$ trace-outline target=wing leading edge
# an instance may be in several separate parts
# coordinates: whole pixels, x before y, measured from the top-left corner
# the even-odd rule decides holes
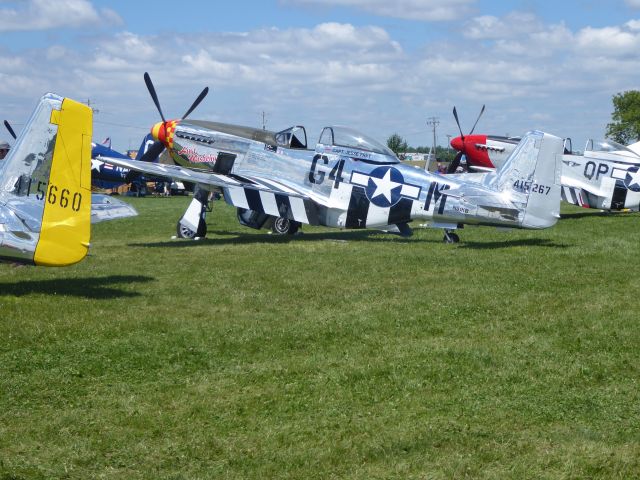
[[[244,177],[196,171],[176,165],[168,165],[125,159],[105,157],[98,157],[98,159],[107,163],[156,176],[197,184],[210,191],[212,187],[221,189],[224,194],[225,201],[235,207],[252,210],[278,217],[288,218],[302,223],[314,225],[319,224],[318,215],[318,203],[305,194],[274,180],[260,177]]]

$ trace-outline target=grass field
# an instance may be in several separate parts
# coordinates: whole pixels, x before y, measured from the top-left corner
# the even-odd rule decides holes
[[[66,270],[0,265],[0,479],[94,479],[325,478],[385,479],[492,478],[640,478],[640,415],[639,214],[607,214],[565,207],[563,220],[551,230],[502,232],[488,228],[464,228],[460,245],[443,245],[441,231],[417,229],[410,240],[371,231],[343,231],[306,227],[302,236],[284,239],[238,226],[232,209],[218,201],[209,220],[209,239],[193,242],[169,240],[188,198],[132,199],[140,217],[101,224],[93,227],[91,256]]]

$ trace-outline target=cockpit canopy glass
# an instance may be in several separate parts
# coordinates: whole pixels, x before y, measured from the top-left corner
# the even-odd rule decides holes
[[[605,139],[607,140],[597,141],[589,140],[586,147],[585,146],[585,151],[598,152],[608,153],[617,152],[622,152],[636,156],[639,155],[633,151],[629,149],[625,146],[614,141],[609,139]]]
[[[370,137],[352,128],[340,126],[334,126],[330,127],[325,127],[322,132],[318,143],[327,146],[334,146],[360,150],[389,157],[383,160],[386,162],[399,162],[395,154],[389,148]]]
[[[303,126],[294,126],[277,133],[275,137],[278,145],[286,148],[301,149],[307,149],[307,140],[306,131]]]

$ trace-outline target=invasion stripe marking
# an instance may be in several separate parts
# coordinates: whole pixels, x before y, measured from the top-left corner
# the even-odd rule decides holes
[[[347,216],[345,226],[347,228],[365,228],[370,203],[366,196],[365,189],[358,187],[353,187],[347,212]]]
[[[624,184],[621,180],[617,180],[614,189],[612,197],[610,209],[619,210],[624,208],[626,200],[628,190]]]
[[[305,203],[303,199],[298,197],[289,197],[289,200],[292,214],[294,219],[303,223],[309,224],[310,223],[305,206]]]
[[[374,204],[370,204],[368,210],[366,220],[366,226],[371,227],[384,226],[389,224],[389,217],[390,207],[379,207]]]
[[[228,194],[227,198],[229,203],[230,203],[234,206],[241,208],[248,209],[249,205],[247,201],[244,189],[240,187],[227,187],[226,190]]]
[[[411,214],[413,202],[411,199],[402,198],[397,204],[391,207],[389,214],[389,224],[395,224],[409,222],[411,221]]]
[[[252,189],[244,188],[245,193],[249,207],[248,208],[255,211],[263,212],[263,209],[259,191]]]
[[[275,198],[275,194],[270,192],[261,191],[259,194],[261,201],[264,213],[278,217],[279,215],[278,207]]]
[[[289,197],[287,195],[279,194],[275,194],[275,200],[277,205],[277,209],[280,217],[283,217],[292,219],[291,209],[291,205],[289,201]]]
[[[571,195],[572,201],[573,204],[578,205],[579,205],[579,203],[578,198],[574,189],[572,188],[569,189]]]

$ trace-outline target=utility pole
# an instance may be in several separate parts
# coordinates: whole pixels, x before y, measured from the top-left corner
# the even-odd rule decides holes
[[[266,130],[266,112],[264,111],[262,111],[262,129],[265,130]]]
[[[86,105],[91,108],[92,108],[93,113],[97,113],[96,114],[100,112],[100,110],[95,108],[91,107],[91,100],[89,99],[87,99]]]
[[[432,147],[428,155],[428,159],[425,165],[425,171],[428,171],[432,158],[435,158],[436,154],[436,128],[440,122],[438,117],[428,117],[426,122],[428,126],[432,127],[433,137],[433,142]]]
[[[451,148],[451,139],[452,135],[450,134],[448,134],[446,135],[447,139],[447,148],[450,152]]]

